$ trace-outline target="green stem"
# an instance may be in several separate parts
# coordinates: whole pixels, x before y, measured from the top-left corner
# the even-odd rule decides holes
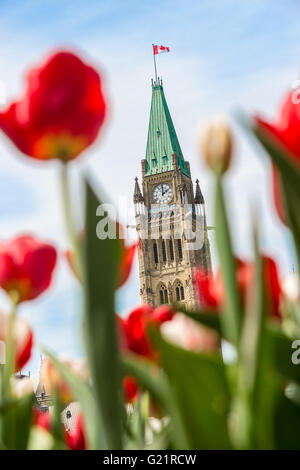
[[[9,314],[5,352],[5,364],[0,366],[1,370],[0,371],[1,375],[0,382],[0,402],[1,406],[5,406],[6,403],[8,403],[12,396],[11,389],[11,378],[14,377],[16,361],[14,333],[17,310],[16,310],[19,298],[19,295],[17,291],[11,291],[10,296],[12,304],[11,313]],[[12,426],[10,436],[13,440],[15,436],[14,429],[14,416],[8,411],[0,414],[0,449],[3,445],[4,435],[6,432],[7,424],[8,420]],[[9,415],[9,419],[6,417]]]
[[[4,395],[4,380],[5,368],[5,364],[0,364],[0,409],[4,404],[4,400],[5,402]],[[0,414],[0,449],[1,451],[1,446],[3,431],[3,417],[1,413]]]
[[[63,206],[64,213],[67,232],[74,251],[74,259],[75,269],[78,275],[79,279],[82,279],[82,265],[80,243],[79,238],[74,222],[72,214],[71,201],[70,189],[69,176],[68,172],[67,163],[62,163],[60,176]]]
[[[239,349],[239,340],[242,314],[239,294],[236,281],[236,263],[234,257],[226,209],[222,184],[222,175],[216,175],[215,200],[216,234],[216,239],[221,271],[225,286],[226,294],[226,302],[225,311],[221,318],[222,323],[226,337],[236,346],[238,353]]]
[[[17,307],[19,296],[16,291],[12,291],[10,294],[12,305],[11,311],[9,315],[6,348],[6,361],[4,374],[3,393],[5,400],[11,396],[10,383],[11,377],[15,371],[15,344],[14,337],[15,323],[17,311]]]

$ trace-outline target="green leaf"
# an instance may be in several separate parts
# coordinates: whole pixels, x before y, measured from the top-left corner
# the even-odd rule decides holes
[[[251,130],[258,139],[265,149],[270,156],[272,160],[283,176],[288,180],[291,187],[295,190],[295,194],[298,194],[298,197],[300,200],[299,189],[300,174],[299,170],[288,150],[284,148],[282,144],[273,137],[267,134],[267,132],[260,129],[256,129],[252,128]]]
[[[238,351],[241,323],[242,313],[241,302],[236,280],[236,264],[233,252],[226,210],[222,185],[221,176],[217,176],[216,183],[215,197],[216,239],[221,270],[226,292],[226,308],[220,319],[222,323],[222,329],[226,338],[236,346]]]
[[[273,426],[274,430],[275,448],[279,450],[300,450],[300,407],[289,399],[281,392],[277,401],[276,406]]]
[[[224,366],[220,357],[194,353],[177,347],[165,342],[156,332],[155,337],[156,343],[160,351],[165,371],[169,378],[171,395],[174,405],[171,409],[171,416],[175,409],[179,419],[179,427],[186,437],[188,449],[227,449],[231,447],[228,434],[227,423],[229,404],[229,391]],[[186,448],[181,444],[180,448]],[[180,431],[177,426],[176,432]]]
[[[2,408],[1,413],[3,418],[2,423],[2,441],[6,448],[12,450],[26,450],[27,448],[32,420],[33,394],[28,394],[18,399],[10,400],[7,404],[7,406]]]
[[[241,393],[238,399],[240,406],[240,412],[243,413],[242,406],[242,402],[244,398],[244,416],[246,420],[243,426],[243,430],[247,433],[243,437],[243,432],[237,429],[238,437],[243,447],[266,449],[267,448],[273,448],[273,439],[272,426],[274,410],[274,388],[272,385],[272,356],[266,335],[266,313],[268,309],[265,287],[263,260],[259,254],[258,237],[255,229],[254,237],[255,255],[255,273],[253,285],[251,287],[251,297],[249,297],[242,335],[241,346],[240,379],[238,383],[239,387],[237,393]]]
[[[259,128],[255,128],[244,116],[239,116],[239,121],[251,134],[255,136],[271,158],[274,164],[277,168],[280,174],[281,178],[283,197],[288,220],[293,233],[298,259],[298,263],[300,267],[300,220],[299,216],[300,194],[299,188],[300,182],[300,174],[299,167],[294,163],[294,159],[280,141],[265,130]]]
[[[300,384],[300,369],[299,365],[293,364],[292,359],[292,354],[294,351],[292,348],[292,344],[293,340],[282,332],[279,326],[275,325],[269,324],[266,331],[269,346],[272,351],[273,357],[273,362],[274,368],[277,374],[282,378],[282,382],[284,383],[288,380],[294,381]]]
[[[85,307],[84,325],[87,353],[92,377],[92,381],[97,405],[99,422],[103,428],[105,438],[105,442],[99,442],[99,446],[109,449],[120,449],[122,444],[121,437],[121,423],[122,419],[121,408],[121,379],[117,340],[115,308],[114,303],[115,291],[120,255],[120,241],[116,239],[97,239],[96,228],[98,220],[96,216],[97,208],[101,203],[90,185],[86,182],[86,197],[85,224],[86,232],[84,241],[83,260]]]
[[[163,409],[168,410],[168,401],[169,391],[167,379],[163,371],[160,369],[153,363],[148,360],[144,359],[140,356],[133,354],[127,354],[121,357],[121,361],[124,375],[135,377],[139,384],[148,390],[154,399],[161,405]]]
[[[169,382],[163,370],[150,361],[133,354],[128,354],[122,358],[123,370],[124,375],[127,375],[135,377],[139,384],[146,389],[166,413],[166,415],[171,416],[172,422],[170,434],[170,440],[176,448],[185,448],[188,446],[186,437],[182,427],[180,418],[178,412],[177,405],[173,399]]]
[[[300,266],[300,223],[299,212],[300,198],[299,189],[298,192],[290,185],[290,180],[281,173],[281,179],[283,196],[288,219],[292,232],[296,249],[298,261],[298,266]],[[300,183],[300,176],[299,178],[299,185]]]
[[[72,390],[75,400],[79,402],[85,419],[85,423],[87,431],[87,439],[91,448],[96,450],[100,442],[104,441],[103,431],[97,418],[97,411],[95,398],[90,386],[70,370],[70,368],[60,361],[50,352],[44,348],[45,353],[68,384]]]
[[[53,397],[53,412],[51,426],[51,433],[53,437],[54,441],[54,449],[58,450],[62,450],[66,449],[66,445],[64,437],[63,424],[61,415],[63,411],[64,407],[57,392],[54,392]]]
[[[284,202],[289,223],[292,230],[296,247],[298,258],[298,262],[300,267],[300,220],[299,216],[300,194],[299,190],[300,180],[300,173],[298,168],[294,163],[293,158],[288,154],[288,150],[284,149],[281,143],[277,142],[261,130],[253,130],[256,136],[265,149],[280,172],[282,189]]]

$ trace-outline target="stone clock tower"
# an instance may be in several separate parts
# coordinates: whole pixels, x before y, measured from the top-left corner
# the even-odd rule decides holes
[[[135,178],[134,199],[136,219],[136,228],[140,242],[139,261],[140,294],[142,303],[149,303],[155,306],[174,301],[183,303],[190,307],[195,307],[199,301],[194,290],[192,279],[193,270],[196,266],[200,266],[208,273],[211,269],[211,262],[209,242],[207,234],[204,200],[197,180],[194,194],[189,162],[185,161],[181,150],[164,94],[162,81],[158,79],[152,83],[152,98],[145,160],[142,160],[142,191],[139,186],[138,178]]]

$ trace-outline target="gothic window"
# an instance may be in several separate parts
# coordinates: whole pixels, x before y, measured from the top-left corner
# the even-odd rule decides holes
[[[166,262],[167,261],[166,250],[165,242],[166,241],[162,240],[162,252],[163,262]]]
[[[184,289],[182,285],[180,288],[181,296],[181,300],[184,300]]]
[[[173,243],[172,239],[169,239],[169,243],[170,257],[171,261],[174,261],[174,254]]]
[[[167,156],[163,156],[163,165],[166,165],[167,163]]]
[[[160,284],[159,289],[159,294],[160,304],[167,304],[168,302],[168,292],[166,286],[164,284]]]
[[[177,280],[175,284],[175,293],[176,301],[180,301],[184,300],[185,296],[184,292],[184,288],[181,282],[181,281]]]
[[[153,158],[152,160],[152,164],[153,168],[156,168],[157,164],[157,162],[156,158]]]
[[[153,245],[153,250],[154,260],[155,264],[158,264],[158,255],[157,244],[154,240]]]
[[[182,260],[183,259],[182,248],[182,244],[181,239],[177,239],[177,243],[178,251],[179,260]]]

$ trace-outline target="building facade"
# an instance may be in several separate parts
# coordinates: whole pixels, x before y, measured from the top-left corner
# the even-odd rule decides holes
[[[207,272],[211,272],[211,262],[210,249],[207,230],[204,199],[197,179],[194,191],[189,162],[184,159],[164,94],[162,80],[152,81],[152,97],[145,159],[141,160],[142,178],[141,188],[136,177],[133,200],[135,205],[136,227],[140,243],[139,256],[139,272],[141,301],[156,306],[166,303],[175,302],[180,302],[191,308],[195,307],[200,300],[196,295],[192,280],[193,271],[196,266],[200,266]]]

